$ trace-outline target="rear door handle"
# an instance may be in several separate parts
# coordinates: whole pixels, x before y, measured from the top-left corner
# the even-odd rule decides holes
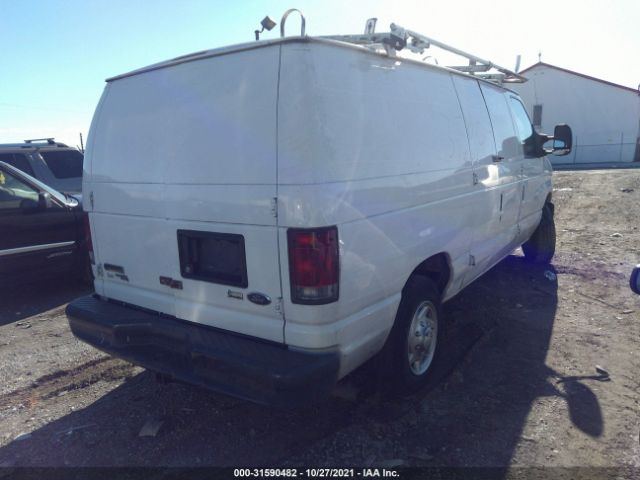
[[[492,155],[492,158],[493,162],[499,162],[503,160],[505,158],[502,156],[496,155]]]

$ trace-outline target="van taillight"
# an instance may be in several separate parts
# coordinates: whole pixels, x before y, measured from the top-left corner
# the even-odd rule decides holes
[[[299,304],[324,304],[337,301],[339,293],[339,251],[337,227],[330,227],[314,229],[288,229],[288,242],[289,264],[292,302]]]
[[[95,262],[92,242],[90,225],[88,212],[83,213],[83,226],[84,240],[89,256],[91,264],[95,264]]]

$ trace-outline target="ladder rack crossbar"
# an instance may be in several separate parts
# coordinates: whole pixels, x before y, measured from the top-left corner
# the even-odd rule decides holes
[[[406,48],[415,53],[423,53],[424,49],[434,46],[469,60],[469,65],[447,67],[476,77],[499,83],[523,83],[528,80],[516,72],[490,61],[474,55],[414,31],[409,30],[392,23],[390,27],[390,32],[380,33],[372,33],[345,35],[323,36],[322,38],[340,41],[369,47],[376,50],[383,49],[390,55],[396,53],[391,49],[400,50]],[[499,73],[490,73],[491,69]]]

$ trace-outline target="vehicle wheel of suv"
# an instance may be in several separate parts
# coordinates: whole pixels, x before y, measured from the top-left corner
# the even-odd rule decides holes
[[[384,393],[401,396],[413,393],[426,385],[441,350],[441,342],[443,335],[441,296],[434,282],[428,278],[421,276],[412,276],[403,291],[395,322],[381,356],[382,389]]]
[[[540,223],[529,240],[522,245],[522,249],[526,259],[531,262],[543,264],[548,264],[554,255],[556,243],[556,234],[553,211],[553,207],[550,203],[546,203],[543,209]]]

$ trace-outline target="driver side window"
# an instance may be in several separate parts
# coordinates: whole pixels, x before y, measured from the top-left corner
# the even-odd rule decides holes
[[[23,201],[28,200],[38,202],[38,191],[7,172],[0,169],[0,211],[16,209],[20,208]]]

